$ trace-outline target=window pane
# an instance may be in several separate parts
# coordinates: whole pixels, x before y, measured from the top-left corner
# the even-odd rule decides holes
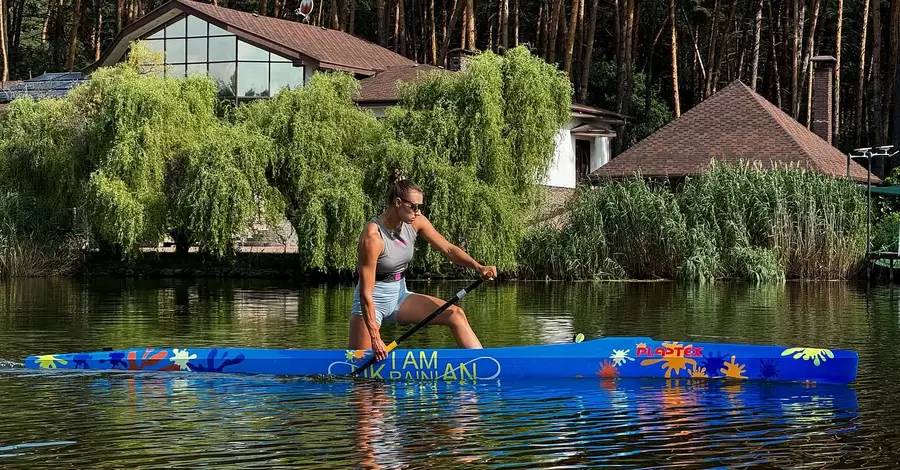
[[[207,35],[207,23],[199,18],[190,15],[187,19],[187,37],[203,37]]]
[[[209,64],[209,73],[218,87],[220,96],[234,96],[235,84],[235,63],[213,63]]]
[[[232,34],[225,30],[214,25],[210,23],[209,26],[209,36],[232,36]]]
[[[185,63],[185,39],[166,39],[166,64],[177,63]]]
[[[304,67],[295,67],[290,63],[271,63],[271,92],[272,96],[276,96],[282,87],[288,87],[292,89],[303,86],[303,81]]]
[[[192,38],[187,40],[187,62],[191,63],[206,62],[207,60],[207,38],[203,37],[204,38]]]
[[[269,96],[268,83],[269,85],[269,63],[242,62],[238,62],[238,85],[237,90],[238,96]]]
[[[148,37],[146,38],[149,39],[163,39],[164,37],[164,29],[161,29],[156,32]]]
[[[186,66],[183,64],[176,65],[168,65],[166,68],[166,76],[171,77],[181,78],[185,77],[186,73]]]
[[[187,64],[187,75],[198,74],[207,74],[207,64],[203,63],[201,64]]]
[[[292,62],[292,60],[281,56],[273,52],[272,52],[270,56],[270,60],[273,62]]]
[[[233,36],[229,37],[214,37],[209,38],[209,62],[226,61],[233,61],[237,58],[235,56],[236,38]]]
[[[164,52],[164,40],[146,40],[145,43],[148,49],[152,51],[160,52]]]
[[[263,50],[242,41],[238,41],[238,60],[261,61],[269,61],[269,55],[268,51]]]
[[[176,38],[180,37],[182,38],[186,36],[186,22],[184,17],[166,28],[166,38]]]

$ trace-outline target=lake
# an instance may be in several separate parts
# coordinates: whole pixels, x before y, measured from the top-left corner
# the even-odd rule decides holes
[[[900,361],[900,288],[845,282],[792,282],[774,287],[727,283],[699,286],[662,282],[487,282],[460,302],[485,347],[566,342],[579,332],[588,338],[621,335],[690,341],[737,342],[854,349],[860,354],[859,378],[850,386],[636,380],[602,381],[598,379],[513,384],[363,383],[341,380],[213,375],[33,371],[20,367],[26,355],[147,346],[216,346],[345,348],[353,285],[308,285],[268,280],[104,280],[24,279],[0,283],[0,463],[3,469],[66,468],[490,468],[703,467],[761,465],[780,467],[892,467],[900,457]],[[455,343],[446,328],[428,326],[403,344],[410,347],[452,347]],[[449,299],[467,281],[409,281],[409,289]],[[386,342],[408,328],[388,325],[381,330]]]

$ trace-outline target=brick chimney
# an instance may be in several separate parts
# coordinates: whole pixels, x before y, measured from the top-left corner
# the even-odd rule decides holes
[[[833,94],[833,77],[836,60],[833,56],[816,56],[811,59],[813,64],[812,117],[812,131],[832,146]]]

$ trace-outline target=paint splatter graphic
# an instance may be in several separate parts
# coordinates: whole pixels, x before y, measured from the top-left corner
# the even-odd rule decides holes
[[[227,358],[229,351],[225,351],[220,359],[221,361],[217,366],[216,364],[218,349],[212,349],[207,356],[206,365],[200,364],[188,364],[191,370],[203,372],[222,372],[227,367],[238,364],[244,361],[245,358],[243,354],[239,354],[231,359]]]
[[[619,372],[614,363],[608,360],[604,360],[604,361],[600,363],[600,369],[594,373],[599,377],[608,378],[614,378],[619,376]]]
[[[616,366],[620,366],[629,360],[634,361],[635,359],[629,356],[630,349],[626,349],[622,350],[618,349],[613,349],[612,355],[610,354],[609,358],[612,359]]]
[[[64,365],[68,364],[68,361],[61,359],[55,357],[55,355],[42,355],[37,358],[36,362],[39,364],[41,368],[52,369],[56,369],[58,365]]]
[[[708,378],[707,372],[705,367],[694,365],[688,372],[689,372],[690,377],[695,378]]]
[[[746,379],[747,377],[743,375],[744,371],[745,365],[740,364],[736,363],[736,357],[732,356],[730,361],[725,363],[724,367],[720,370],[725,377],[731,378],[735,378]]]
[[[810,348],[789,348],[782,352],[781,356],[785,356],[793,354],[793,359],[813,360],[814,366],[818,366],[827,360],[826,358],[834,358],[834,354],[830,349]]]
[[[728,355],[718,351],[704,357],[701,364],[713,377],[718,376],[719,371],[725,366],[726,359]]]
[[[188,362],[197,358],[197,354],[190,354],[187,349],[181,350],[176,347],[173,351],[174,356],[169,358],[170,361],[178,365],[180,369],[185,371],[190,370]]]
[[[759,366],[760,372],[760,376],[767,379],[776,378],[778,377],[778,369],[775,360],[772,359],[768,360],[761,360]]]
[[[665,347],[667,352],[661,359],[647,359],[642,361],[640,365],[644,366],[662,363],[661,366],[665,371],[664,378],[671,378],[673,370],[676,376],[683,370],[687,371],[687,364],[697,366],[696,360],[684,357],[675,352],[676,350],[681,351],[688,348],[692,348],[692,345],[683,346],[678,342],[672,343],[663,343],[663,347]]]

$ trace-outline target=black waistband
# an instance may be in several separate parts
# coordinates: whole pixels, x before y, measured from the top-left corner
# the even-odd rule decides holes
[[[403,279],[405,276],[403,272],[398,273],[376,273],[376,281],[385,282],[397,282]]]

